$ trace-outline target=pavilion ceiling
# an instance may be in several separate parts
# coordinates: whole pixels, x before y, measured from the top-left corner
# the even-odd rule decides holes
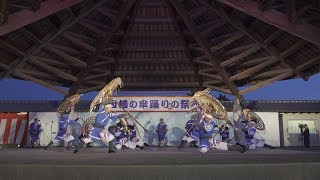
[[[122,77],[126,90],[191,90],[209,87],[215,90],[236,95],[241,95],[274,82],[287,79],[302,78],[306,80],[312,75],[320,71],[320,1],[304,0],[144,0],[32,0],[27,1],[19,0],[2,0],[0,6],[0,78],[10,77],[34,82],[64,94],[69,95],[97,90],[101,89],[106,83],[115,77]]]

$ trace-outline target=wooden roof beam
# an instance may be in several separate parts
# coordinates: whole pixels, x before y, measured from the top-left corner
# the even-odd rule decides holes
[[[118,14],[117,18],[113,21],[112,25],[111,30],[104,32],[104,34],[103,38],[98,41],[97,44],[95,53],[88,59],[87,64],[88,66],[77,75],[78,81],[74,82],[69,90],[68,95],[66,96],[70,96],[77,93],[77,92],[91,68],[93,67],[105,49],[110,43],[110,41],[113,35],[118,29],[125,19],[128,13],[133,5],[136,1],[137,0],[129,0],[125,2],[124,2],[119,14]]]
[[[111,75],[111,71],[110,70],[106,70],[104,73],[92,75],[86,77],[85,79],[86,81],[91,80],[98,78],[104,77],[110,75]]]
[[[240,91],[241,96],[242,95],[257,89],[270,84],[277,81],[282,80],[291,76],[295,74],[294,73],[305,70],[306,69],[313,65],[313,63],[318,62],[320,59],[320,54],[312,59],[304,63],[297,66],[296,70],[288,69],[290,70],[286,72],[271,78],[267,80],[261,82],[255,85]]]
[[[96,48],[82,41],[77,38],[74,37],[70,34],[66,32],[62,34],[62,38],[63,37],[71,42],[75,45],[82,48],[90,51],[91,52],[95,52],[96,50]]]
[[[269,55],[276,57],[277,59],[284,68],[289,68],[293,70],[295,69],[289,64],[285,62],[284,57],[283,59],[279,51],[273,47],[269,47],[268,45],[263,43],[263,42],[267,42],[262,40],[264,38],[259,37],[257,38],[258,35],[253,36],[250,32],[253,27],[253,25],[252,24],[251,28],[248,28],[244,25],[243,24],[239,18],[234,16],[228,15],[228,13],[221,7],[216,5],[215,7],[214,5],[217,14],[222,18],[229,22],[230,24],[239,30],[251,39],[259,46],[264,49],[268,52],[271,54]],[[275,37],[277,34],[276,32],[271,35]]]
[[[241,53],[234,56],[226,60],[225,60],[219,64],[223,67],[225,67],[233,63],[234,63],[239,60],[251,54],[260,50],[261,48],[260,46],[256,45],[250,48],[251,49],[246,50]]]
[[[201,30],[201,35],[204,35],[205,36],[215,30],[225,25],[226,23],[225,21],[221,20],[217,22],[218,23],[213,24],[206,29],[202,31]]]
[[[3,24],[7,23],[8,19],[8,4],[9,0],[1,0],[0,2],[0,28],[1,28]],[[1,33],[1,29],[0,29],[0,33]],[[1,34],[0,35],[1,37]]]
[[[43,43],[32,52],[27,54],[28,55],[22,58],[24,59],[17,59],[13,62],[10,65],[10,69],[9,69],[2,75],[0,75],[0,79],[1,79],[8,76],[8,75],[14,71],[14,69],[21,67],[28,59],[29,61],[29,57],[34,55],[40,51],[54,40],[61,34],[69,28],[76,24],[77,23],[82,19],[92,12],[97,8],[104,4],[106,1],[107,0],[102,0],[98,2],[92,7],[88,9],[80,15],[70,23],[63,26],[53,35],[45,41],[43,41]],[[70,0],[66,1],[63,2],[69,2]],[[1,31],[1,26],[0,28],[0,33]],[[37,11],[38,12],[41,10]],[[0,35],[1,37],[1,33]]]
[[[217,91],[229,94],[231,94],[230,90],[226,89],[227,88],[222,88],[218,86],[211,85],[210,82],[208,85],[205,81],[203,84],[204,87],[210,88]]]
[[[175,0],[170,0],[171,3],[176,10],[179,15],[184,23],[193,35],[193,36],[195,40],[203,50],[204,53],[215,68],[218,73],[232,94],[238,97],[239,97],[239,92],[236,85],[230,81],[229,76],[220,64],[220,58],[217,57],[212,54],[209,48],[200,35],[191,19],[188,17],[187,13],[183,7]]]
[[[278,29],[275,31],[261,43],[265,45],[266,45],[270,44],[273,40],[281,34],[282,30]]]
[[[20,50],[16,48],[16,47],[5,41],[0,39],[0,43],[4,45],[10,49],[18,56],[22,56],[22,57],[26,56],[26,54]]]
[[[62,62],[55,59],[50,58],[46,57],[36,56],[30,56],[30,58],[29,56],[30,60],[35,60],[40,61],[47,64],[50,64],[56,67],[68,68],[69,67],[68,64],[64,63],[62,60]]]
[[[293,24],[289,22],[287,15],[273,9],[265,12],[259,10],[257,3],[250,0],[215,0],[219,2],[220,2],[237,10],[254,17],[264,22],[281,29],[289,33],[299,37],[307,41],[317,45],[320,46],[320,30],[316,27],[310,24]]]
[[[250,87],[240,91],[241,96],[242,95],[255,90],[257,89],[273,83],[277,81],[282,80],[288,77],[293,75],[293,72],[287,72],[276,76],[269,79],[256,84],[257,85],[250,86]]]
[[[65,60],[69,62],[71,65],[82,68],[86,68],[87,66],[88,65],[84,62],[64,52],[56,48],[52,47],[45,47],[45,49],[52,53],[53,53],[61,57]]]
[[[166,75],[173,76],[175,75],[180,76],[188,76],[195,75],[194,72],[182,70],[172,70],[174,71],[166,70],[158,70],[146,71],[148,70],[140,71],[130,71],[122,70],[118,69],[114,74],[116,75],[114,76],[145,76],[143,75],[152,76],[159,76],[163,75],[168,76]]]
[[[77,78],[76,77],[65,72],[59,69],[46,64],[47,63],[44,63],[36,59],[34,59],[30,58],[30,62],[35,65],[39,66],[39,67],[44,69],[56,75],[57,76],[67,80],[73,81],[77,81]]]
[[[302,39],[301,40],[294,44],[294,45],[283,52],[280,53],[280,55],[283,59],[284,58],[288,56],[294,52],[298,49],[307,44],[309,42],[307,42]]]
[[[24,27],[23,27],[19,29],[22,33],[32,38],[32,40],[36,43],[41,44],[44,42],[34,34],[28,30]]]
[[[62,89],[48,83],[39,79],[33,77],[24,73],[20,72],[16,70],[13,72],[13,76],[14,75],[26,80],[31,81],[38,84],[50,89],[58,92],[65,95],[68,93],[66,91]]]
[[[58,12],[64,9],[68,8],[81,2],[83,1],[81,0],[62,0],[64,1],[58,0],[48,0],[44,2],[42,2],[40,7],[42,7],[37,11],[35,11],[23,10],[8,16],[8,23],[2,26],[0,26],[0,36],[1,36],[8,33],[25,26]],[[1,0],[0,2],[3,3],[7,2],[9,0]],[[1,3],[0,6],[0,12],[3,7]]]
[[[246,70],[233,76],[229,79],[233,80],[231,81],[238,80],[248,77],[253,74],[266,67],[270,65],[271,65],[277,61],[276,59],[271,56],[267,57],[265,57],[265,62],[262,63]]]
[[[217,73],[211,72],[207,72],[206,69],[200,69],[198,73],[200,73],[198,74],[204,76],[208,77],[222,81],[222,78],[219,76],[215,74]]]
[[[107,7],[101,7],[97,9],[99,13],[100,13],[105,16],[109,17],[110,19],[114,19],[116,16],[118,12],[114,10]]]
[[[34,11],[35,11],[39,10],[41,6],[41,2],[43,1],[39,0],[29,0],[30,3],[33,10]]]
[[[296,9],[296,0],[285,0],[286,6],[286,11],[288,18],[289,22],[291,23],[295,23],[296,19],[297,19],[296,16],[297,15],[296,12],[297,14]]]
[[[198,88],[199,86],[198,82],[169,82],[165,81],[161,82],[156,81],[144,82],[126,82],[124,79],[125,89],[126,87],[128,88],[132,87],[137,89],[142,88],[152,89],[157,88]],[[106,85],[104,82],[101,82],[101,85],[98,85],[96,86],[78,90],[78,93],[86,93],[88,92],[100,90],[102,88]],[[228,91],[224,89],[220,89],[227,92],[225,93],[228,93]],[[230,95],[230,92],[229,93]]]
[[[240,39],[246,35],[243,34],[237,34],[235,35],[230,37],[210,48],[211,51],[214,52],[225,47],[234,42]]]
[[[102,37],[105,35],[104,31],[89,23],[84,21],[81,21],[78,23],[92,32]]]

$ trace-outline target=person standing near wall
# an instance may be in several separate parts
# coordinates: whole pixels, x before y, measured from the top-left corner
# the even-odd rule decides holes
[[[155,131],[158,135],[158,146],[163,145],[167,146],[166,145],[166,134],[168,130],[168,127],[166,123],[165,124],[163,118],[160,118],[160,122],[157,127]]]
[[[310,148],[310,138],[309,129],[307,124],[304,125],[304,130],[302,134],[304,139],[304,145],[306,148]]]
[[[29,132],[31,139],[31,146],[33,149],[35,145],[38,146],[39,144],[39,135],[42,130],[41,125],[38,118],[34,118],[34,122],[30,124],[29,128]]]

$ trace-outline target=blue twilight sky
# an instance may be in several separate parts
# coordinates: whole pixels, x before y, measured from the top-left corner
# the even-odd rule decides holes
[[[311,77],[310,77],[308,81],[305,81],[301,79],[290,80],[277,82],[254,91],[249,93],[245,95],[245,99],[250,100],[320,100],[320,75],[319,73]],[[63,95],[49,89],[43,87],[32,82],[19,80],[9,79],[5,79],[0,81],[0,100],[59,100],[63,99]],[[121,91],[116,95],[133,95],[140,96],[165,95],[169,96],[174,95],[186,95],[187,92],[183,91],[170,91],[166,92],[156,91],[152,92],[138,91]],[[84,95],[82,98],[88,100],[93,99],[97,92],[92,92]],[[219,93],[217,92],[212,92],[216,97]]]

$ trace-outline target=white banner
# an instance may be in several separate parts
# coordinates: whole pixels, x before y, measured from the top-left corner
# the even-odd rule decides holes
[[[113,105],[114,111],[123,111],[122,107],[123,108],[129,111],[138,112],[186,112],[190,110],[190,105],[189,103],[191,99],[191,97],[187,96],[170,96],[166,97],[162,96],[150,96],[144,97],[138,96],[134,97],[130,96],[116,96],[113,101]]]

